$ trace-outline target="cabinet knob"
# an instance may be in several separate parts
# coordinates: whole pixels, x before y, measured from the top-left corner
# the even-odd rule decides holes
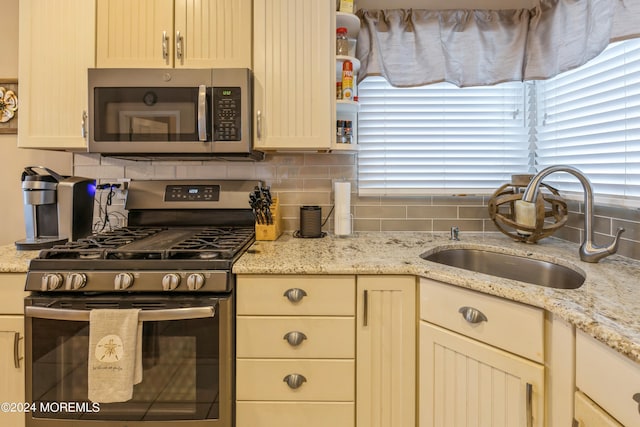
[[[480,311],[472,307],[464,306],[457,311],[462,314],[463,318],[468,322],[474,324],[480,323],[484,321],[488,321],[487,317]]]
[[[632,397],[633,400],[638,403],[638,411],[640,415],[640,393],[635,393]]]
[[[287,383],[288,386],[292,389],[296,389],[300,387],[303,383],[307,381],[305,377],[303,375],[299,374],[289,374],[283,378],[283,381]]]
[[[307,337],[304,333],[296,331],[291,331],[284,335],[283,339],[287,340],[287,341],[290,345],[295,347],[296,346],[300,345]]]
[[[297,303],[301,301],[303,297],[307,296],[307,294],[304,290],[297,288],[292,288],[284,292],[283,296],[287,297],[288,300],[293,303]]]

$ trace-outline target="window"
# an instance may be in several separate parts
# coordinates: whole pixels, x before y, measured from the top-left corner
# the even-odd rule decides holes
[[[490,87],[461,88],[445,83],[415,88],[393,88],[381,78],[367,78],[358,87],[360,101],[358,173],[360,194],[396,195],[401,194],[490,194],[502,184],[509,182],[512,174],[527,173],[554,164],[569,164],[581,169],[592,181],[595,192],[621,198],[640,197],[640,39],[612,44],[604,53],[584,66],[546,81],[506,83]],[[577,180],[568,174],[553,174],[544,182],[551,182],[563,190],[583,192]]]
[[[556,164],[571,164],[585,173],[592,183],[595,193],[622,198],[640,198],[640,39],[611,44],[603,53],[586,65],[560,75],[547,81],[536,83],[538,106],[537,144],[535,149],[537,169]],[[583,192],[576,179],[566,174],[554,174],[545,180],[564,190]]]
[[[487,87],[459,88],[447,82],[415,88],[393,88],[384,79],[368,77],[358,86],[360,105],[358,139],[359,145],[358,164],[359,190],[361,194],[382,194],[387,195],[448,193],[491,193],[499,186],[510,180],[512,174],[525,173],[529,170],[529,144],[525,121],[526,115],[524,97],[525,86],[521,83],[508,83]]]

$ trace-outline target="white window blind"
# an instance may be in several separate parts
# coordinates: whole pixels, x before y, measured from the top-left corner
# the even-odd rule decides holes
[[[367,77],[358,87],[360,106],[358,134],[359,151],[358,158],[358,184],[360,194],[394,195],[409,194],[490,194],[499,186],[510,181],[512,174],[527,173],[529,169],[529,140],[526,124],[525,84],[517,82],[485,87],[459,88],[446,82],[417,88],[393,88],[381,77]]]
[[[600,56],[583,66],[543,82],[537,82],[538,116],[536,157],[537,169],[556,164],[567,164],[577,167],[588,176],[597,194],[626,198],[640,198],[640,38],[610,45]],[[582,192],[582,188],[575,178],[567,174],[553,174],[545,180],[562,190]]]

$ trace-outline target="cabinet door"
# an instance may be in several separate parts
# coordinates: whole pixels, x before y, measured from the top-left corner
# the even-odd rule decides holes
[[[626,426],[640,426],[640,366],[632,360],[582,331],[578,331],[576,335],[576,387],[612,416]]]
[[[422,321],[420,327],[420,381],[418,386],[420,407],[420,427],[489,426],[495,427],[544,426],[544,366]]]
[[[356,350],[357,372],[356,412],[358,427],[378,426],[382,427],[415,426],[415,376],[416,372],[415,349],[416,336],[415,297],[416,279],[411,276],[358,276],[357,325],[357,346]]]
[[[335,3],[324,0],[254,0],[254,100],[255,104],[254,135],[256,148],[267,150],[272,149],[329,149],[335,127],[335,62],[333,58]]]
[[[25,384],[24,357],[24,323],[23,316],[0,316],[0,377],[2,380],[0,383],[0,402],[16,403],[19,404],[25,402]],[[19,427],[25,425],[24,411],[9,412],[3,411],[0,416],[0,424],[7,426],[14,426]]]
[[[20,114],[18,136],[18,146],[24,148],[86,150],[86,142],[82,123],[86,131],[87,93],[87,68],[94,67],[95,37],[95,4],[93,0],[21,0],[19,12],[19,54]]]
[[[224,67],[239,68],[251,68],[252,16],[252,0],[210,0],[206,1],[184,0],[175,0],[175,67],[200,68],[220,68]]]
[[[580,392],[575,392],[575,427],[621,427],[623,426],[619,423],[606,412],[585,395]]]
[[[174,0],[97,0],[97,25],[96,66],[100,68],[132,67],[141,68],[162,68],[173,67],[174,43]]]

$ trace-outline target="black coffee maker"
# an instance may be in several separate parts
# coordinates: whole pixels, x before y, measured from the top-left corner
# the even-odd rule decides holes
[[[26,239],[15,242],[17,250],[35,250],[49,248],[57,244],[78,239],[90,235],[92,231],[93,211],[96,183],[93,179],[71,176],[63,176],[45,167],[39,166],[30,166],[25,168],[21,178],[24,204],[24,215],[26,230]],[[40,174],[35,169],[43,170],[47,174]]]

